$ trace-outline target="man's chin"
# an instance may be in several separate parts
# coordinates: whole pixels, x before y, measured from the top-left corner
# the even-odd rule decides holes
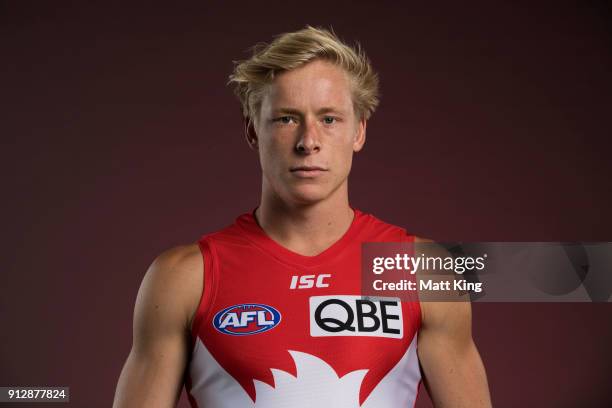
[[[288,192],[290,201],[302,205],[312,205],[324,200],[329,197],[330,193],[327,189],[324,189],[319,186],[302,186]]]

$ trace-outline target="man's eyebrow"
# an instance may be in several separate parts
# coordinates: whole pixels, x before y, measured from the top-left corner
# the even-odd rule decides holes
[[[281,107],[281,108],[276,109],[272,110],[277,114],[282,114],[282,113],[298,115],[302,115],[302,112],[300,110],[292,108]],[[345,114],[344,110],[332,107],[323,107],[317,111],[317,114],[333,113],[340,114]]]
[[[301,113],[299,110],[290,108],[286,108],[280,107],[282,108],[275,109],[272,111],[276,114],[280,114],[284,113],[288,114],[301,115]]]
[[[324,107],[320,109],[319,108],[318,114],[330,113],[345,114],[345,112],[344,110],[332,107]]]

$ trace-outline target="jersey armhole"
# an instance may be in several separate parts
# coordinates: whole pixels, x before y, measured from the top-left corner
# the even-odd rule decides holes
[[[192,349],[194,347],[200,331],[202,324],[208,320],[211,312],[211,306],[213,302],[213,298],[216,292],[216,277],[217,273],[216,268],[216,255],[212,244],[208,238],[201,238],[198,243],[203,259],[203,268],[202,273],[203,285],[203,289],[196,313],[193,321],[191,333],[192,343]]]

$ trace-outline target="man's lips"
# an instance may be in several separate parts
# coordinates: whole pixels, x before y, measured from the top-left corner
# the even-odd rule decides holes
[[[327,170],[322,167],[316,166],[297,166],[289,168],[291,169],[289,170],[293,171],[303,170],[307,171],[316,170],[326,171]]]
[[[296,166],[290,168],[291,173],[299,177],[305,178],[309,178],[318,176],[328,170],[324,168],[317,166]]]

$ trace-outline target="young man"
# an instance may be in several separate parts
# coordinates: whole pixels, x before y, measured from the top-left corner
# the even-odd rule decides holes
[[[231,79],[244,108],[246,141],[259,154],[263,177],[261,202],[253,212],[241,215],[232,226],[203,237],[196,243],[171,249],[159,255],[147,272],[138,295],[134,318],[133,346],[120,377],[114,407],[174,407],[184,382],[192,405],[202,408],[283,407],[413,407],[422,373],[436,407],[487,407],[491,405],[484,368],[472,338],[469,302],[431,302],[362,297],[360,285],[360,250],[362,242],[427,242],[348,205],[348,178],[354,153],[363,149],[367,121],[378,103],[378,80],[365,55],[341,42],[332,32],[309,27],[280,36],[269,45],[256,47],[253,57],[237,65]]]

